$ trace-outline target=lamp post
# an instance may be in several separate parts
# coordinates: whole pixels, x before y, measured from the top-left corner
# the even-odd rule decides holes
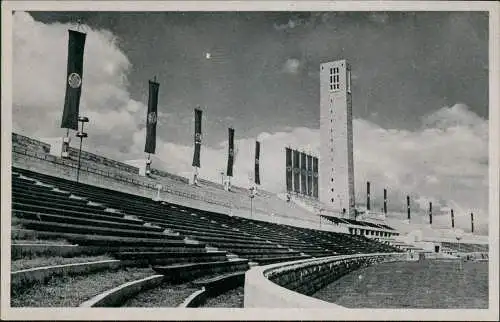
[[[164,187],[160,184],[156,184],[157,193],[156,197],[156,201],[160,201],[161,199],[161,195],[160,197],[161,189]]]
[[[254,188],[255,187],[252,187],[248,190],[250,190],[249,197],[250,197],[251,213],[251,218],[253,218],[253,198],[255,197]]]
[[[151,174],[151,166],[152,160],[151,162],[150,154],[148,154],[148,159],[146,161],[146,168],[145,172],[146,176],[150,176]]]
[[[462,237],[463,231],[461,229],[457,229],[456,231],[455,229],[455,236],[457,240],[458,244],[458,251],[460,257],[460,241]]]
[[[76,133],[76,136],[80,138],[80,142],[78,158],[77,172],[77,176],[76,181],[79,182],[79,175],[81,163],[81,154],[82,148],[83,138],[86,138],[88,136],[87,133],[84,132],[84,124],[89,122],[89,121],[88,117],[80,116],[78,119],[78,120],[81,124],[81,130]]]
[[[224,170],[220,170],[221,180],[221,184],[224,185]]]

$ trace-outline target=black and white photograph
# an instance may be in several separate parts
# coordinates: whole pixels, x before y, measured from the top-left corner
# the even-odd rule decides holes
[[[499,118],[499,2],[462,2],[168,1],[73,1],[49,2],[4,1],[2,11],[2,319],[242,319],[341,319],[498,320]]]

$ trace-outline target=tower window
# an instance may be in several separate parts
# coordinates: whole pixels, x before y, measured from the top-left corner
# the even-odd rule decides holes
[[[335,91],[340,89],[340,71],[338,67],[333,67],[335,68],[330,68],[330,90]]]

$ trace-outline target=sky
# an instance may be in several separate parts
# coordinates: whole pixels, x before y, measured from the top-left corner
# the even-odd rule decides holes
[[[67,29],[80,20],[87,35],[80,112],[90,118],[85,149],[124,161],[144,158],[145,130],[148,80],[156,76],[160,85],[157,147],[152,166],[189,177],[193,150],[194,108],[200,105],[204,111],[200,176],[220,181],[219,170],[225,167],[227,155],[227,127],[234,127],[237,150],[234,182],[246,187],[253,164],[253,151],[256,138],[261,141],[261,179],[263,188],[275,192],[284,190],[284,147],[288,145],[319,155],[319,64],[323,62],[346,58],[352,66],[355,189],[358,204],[364,204],[366,181],[371,181],[375,207],[380,206],[382,191],[387,186],[389,194],[389,211],[398,217],[404,209],[406,193],[412,197],[412,207],[424,214],[430,200],[434,202],[435,222],[449,223],[449,208],[454,208],[457,225],[469,228],[469,212],[476,213],[475,227],[485,233],[487,228],[488,187],[488,14],[480,12],[114,12],[15,12],[13,29],[13,132],[44,139],[61,136],[64,132],[60,127],[64,98],[67,51]],[[205,59],[208,51],[212,59]]]

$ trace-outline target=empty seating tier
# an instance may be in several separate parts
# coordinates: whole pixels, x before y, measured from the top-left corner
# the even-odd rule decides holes
[[[12,302],[14,306],[76,306],[97,294],[133,281],[159,275],[163,275],[161,285],[140,293],[119,305],[147,306],[153,296],[175,292],[175,301],[156,301],[159,305],[176,306],[186,294],[196,289],[193,281],[202,278],[211,278],[217,280],[217,276],[243,272],[256,263],[262,265],[285,261],[343,254],[396,251],[393,247],[361,236],[321,231],[242,218],[154,200],[144,197],[89,185],[13,167],[12,180],[12,259],[15,270],[25,269],[44,270],[48,267],[56,274],[38,284],[37,289],[12,286]],[[96,262],[105,262],[99,271],[78,272],[74,274],[59,265],[91,265]],[[60,291],[60,296],[51,300],[43,299],[40,293],[53,294]],[[82,285],[87,285],[81,294],[69,294],[71,290],[78,289]]]

